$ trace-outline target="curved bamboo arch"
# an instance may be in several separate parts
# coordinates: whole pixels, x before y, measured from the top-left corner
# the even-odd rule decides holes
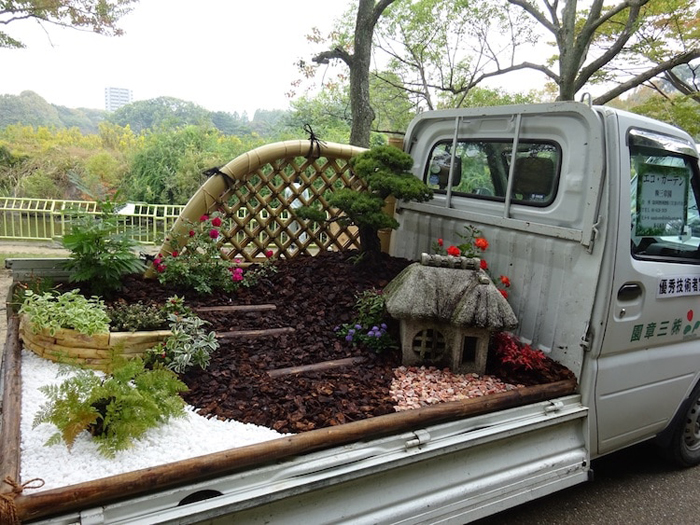
[[[289,247],[293,245],[297,253],[303,253],[312,245],[322,249],[330,249],[319,234],[307,229],[302,232],[306,241],[301,241],[294,235],[289,226],[293,219],[279,217],[294,207],[294,202],[305,204],[320,202],[322,208],[333,215],[322,194],[340,181],[350,187],[358,187],[363,183],[351,173],[347,161],[366,149],[343,144],[306,140],[291,140],[262,146],[241,155],[217,170],[190,199],[161,246],[159,253],[165,255],[172,253],[171,240],[185,238],[192,224],[198,222],[200,217],[217,211],[234,220],[237,226],[223,235],[219,245],[222,256],[228,259],[239,257],[249,261],[256,260],[256,255],[265,251],[263,244],[256,236],[272,238],[275,231],[284,233],[287,239],[284,243],[275,238],[273,248],[279,255],[290,256]],[[359,246],[359,236],[348,228],[336,225],[334,233],[324,229],[323,235],[331,235],[331,245],[340,248]],[[280,203],[279,209],[274,209],[267,204],[248,205],[247,200],[260,200],[260,189],[268,193],[267,200],[275,200]],[[259,221],[261,216],[275,215],[275,225],[251,226],[253,220]],[[242,241],[235,241],[242,233],[249,238]],[[281,179],[281,184],[276,187],[273,178]],[[241,210],[247,214],[247,219],[240,219]],[[248,245],[253,247],[252,254],[245,250]],[[237,202],[233,207],[229,203],[231,198]],[[146,275],[154,275],[149,267]],[[227,244],[232,244],[234,249],[228,249]],[[253,184],[253,179],[263,182]]]

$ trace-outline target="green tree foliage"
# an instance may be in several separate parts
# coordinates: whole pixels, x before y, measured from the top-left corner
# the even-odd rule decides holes
[[[308,95],[300,97],[291,102],[291,111],[286,114],[282,122],[286,134],[291,138],[299,138],[306,124],[310,125],[317,136],[326,141],[341,143],[347,143],[350,135],[350,116],[349,101],[346,90],[342,90],[337,87],[323,90],[313,97]]]
[[[355,12],[355,27],[352,39],[344,38],[329,50],[318,54],[312,60],[318,64],[326,64],[332,60],[340,60],[346,65],[349,71],[350,88],[349,92],[352,123],[350,139],[351,144],[362,147],[368,147],[370,143],[370,133],[375,114],[370,103],[369,79],[370,75],[372,50],[372,42],[375,26],[384,12],[396,0],[358,0]]]
[[[358,227],[360,234],[362,251],[372,257],[378,255],[381,249],[378,231],[385,228],[396,229],[399,224],[394,218],[383,211],[387,198],[391,196],[406,201],[424,202],[432,198],[432,191],[409,171],[414,164],[411,156],[399,149],[391,146],[376,146],[350,160],[354,173],[366,183],[367,190],[357,191],[347,187],[333,192],[328,201],[330,205],[339,209],[344,213],[348,220]],[[297,212],[300,217],[318,221],[326,220],[324,216],[319,215],[318,210],[302,207]]]
[[[23,20],[31,19],[43,23],[79,29],[86,29],[95,33],[107,35],[120,35],[124,32],[116,26],[119,19],[131,11],[132,6],[137,0],[6,0],[0,3],[0,26],[5,26]],[[4,31],[0,31],[0,47],[11,48],[20,48],[25,47],[23,43]]]
[[[65,129],[11,125],[0,130],[0,147],[4,148],[5,154],[0,157],[0,190],[2,194],[20,197],[69,199],[81,197],[81,191],[77,186],[83,186],[98,193],[109,193],[113,191],[116,184],[126,170],[126,157],[123,151],[112,149],[96,135],[83,135],[77,128]]]
[[[697,143],[700,143],[700,106],[693,97],[673,92],[673,88],[669,85],[664,91],[642,86],[633,91],[624,99],[616,99],[611,101],[610,105],[672,124],[682,129],[692,135]]]
[[[105,112],[101,110],[77,109],[72,109],[51,104],[37,94],[31,91],[24,91],[19,95],[0,95],[0,128],[14,124],[21,124],[27,126],[40,126],[60,128],[77,128],[83,133],[93,133],[97,132],[99,122],[103,120]]]
[[[265,143],[262,139],[251,136],[242,138],[234,137],[226,137],[211,127],[199,126],[186,126],[178,129],[168,130],[147,134],[144,138],[144,145],[134,155],[130,165],[130,169],[121,186],[127,200],[135,200],[155,203],[176,204],[185,204],[204,181],[202,173],[206,170],[226,163],[242,153]]]
[[[242,116],[235,112],[233,114],[221,111],[211,112],[210,116],[213,126],[226,135],[242,136],[247,135],[254,131],[245,115]]]
[[[672,41],[690,36],[689,28],[698,28],[697,10],[677,11],[681,17],[690,17],[680,25],[684,30],[668,32],[660,31],[664,20],[669,18],[683,2],[672,0],[624,0],[614,5],[606,4],[605,0],[596,0],[582,5],[575,0],[559,3],[551,3],[546,0],[506,0],[512,5],[518,7],[536,22],[556,48],[556,55],[540,64],[526,61],[521,63],[520,68],[525,67],[542,72],[558,85],[560,100],[572,100],[587,84],[613,79],[623,82],[595,99],[594,103],[602,104],[650,79],[676,67],[700,57],[700,51],[695,40],[688,49],[675,46]],[[668,53],[655,64],[638,62],[641,66],[632,77],[618,69],[620,61],[628,62],[632,56],[637,60],[644,54],[643,49],[652,49],[658,50],[667,49]],[[653,34],[654,44],[650,47],[644,43]]]
[[[21,124],[31,126],[64,127],[59,114],[56,108],[48,103],[41,97],[37,94],[31,91],[23,91],[19,96],[11,95],[0,95],[0,128],[12,124]]]
[[[607,79],[613,77],[619,85],[606,93],[604,97],[597,97],[596,102],[603,103],[643,83],[662,93],[671,91],[670,86],[683,95],[690,96],[700,102],[697,84],[693,82],[696,68],[690,64],[700,56],[700,6],[693,0],[653,0],[642,4],[635,33],[612,61],[598,72],[598,76]],[[622,15],[617,14],[612,23],[606,25],[600,39],[594,43],[602,51],[619,39],[624,27]]]
[[[170,97],[161,97],[153,99],[134,102],[123,106],[107,117],[108,122],[124,127],[128,125],[136,133],[147,130],[154,130],[166,127],[179,127],[187,125],[202,125],[211,124],[210,112],[194,103]]]
[[[473,88],[513,65],[515,51],[522,46],[534,43],[532,25],[524,15],[519,16],[506,6],[491,0],[418,0],[411,2],[395,2],[386,12],[378,24],[375,40],[376,52],[388,56],[388,66],[385,72],[375,72],[378,80],[397,89],[403,90],[416,111],[467,106],[466,99]]]

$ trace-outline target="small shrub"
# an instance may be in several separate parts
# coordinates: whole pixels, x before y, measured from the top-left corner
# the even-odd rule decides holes
[[[70,232],[62,237],[63,245],[71,252],[70,259],[64,267],[72,272],[70,282],[88,282],[94,293],[105,295],[118,290],[125,275],[141,272],[145,269],[145,265],[134,252],[137,244],[126,231],[120,231],[121,218],[116,212],[117,202],[106,200],[97,202],[102,212],[97,216],[83,214],[72,220]]]
[[[35,334],[44,329],[48,330],[49,334],[54,335],[58,329],[72,329],[87,335],[91,335],[109,331],[109,318],[106,313],[104,304],[101,299],[94,297],[87,299],[75,290],[58,295],[48,292],[37,294],[30,290],[26,290],[25,300],[21,307],[19,312],[28,316]]]
[[[338,336],[353,344],[362,344],[375,352],[379,353],[396,346],[396,342],[388,332],[388,326],[384,321],[386,317],[385,300],[381,290],[365,290],[358,295],[356,305],[357,316],[355,322],[344,324],[336,329]]]
[[[198,223],[189,223],[189,231],[185,237],[175,238],[170,241],[171,254],[159,255],[153,262],[153,266],[160,282],[192,289],[202,294],[210,294],[219,289],[228,292],[234,291],[241,286],[253,286],[263,277],[274,270],[271,264],[267,263],[254,270],[245,270],[237,264],[220,257],[219,242],[225,228],[223,219],[217,213],[210,215],[203,215]],[[268,257],[273,256],[270,250]]]
[[[117,451],[126,449],[149,429],[162,423],[173,417],[184,416],[184,402],[177,394],[188,389],[171,371],[160,368],[146,370],[141,359],[116,362],[112,373],[103,378],[92,370],[79,370],[75,376],[67,379],[62,384],[39,387],[48,398],[48,402],[42,406],[33,421],[33,428],[44,422],[54,424],[59,430],[46,442],[47,446],[64,442],[70,449],[80,433],[87,430],[96,440],[99,452],[108,457],[113,457]]]
[[[219,343],[213,331],[207,333],[203,327],[207,322],[194,315],[177,315],[171,312],[168,316],[170,329],[172,333],[164,342],[146,352],[146,365],[151,366],[160,364],[173,371],[180,374],[184,373],[193,366],[198,366],[205,370],[209,363],[211,354],[219,348]]]
[[[162,307],[155,305],[147,305],[140,302],[129,304],[123,301],[107,306],[107,314],[111,321],[111,331],[128,331],[132,332],[146,330],[156,330],[166,328],[168,323],[167,313]]]
[[[504,332],[494,334],[492,341],[492,345],[495,356],[500,362],[502,367],[513,373],[517,373],[523,371],[542,371],[547,370],[547,357],[542,351],[532,349],[530,345],[521,343],[516,337],[511,334]]]

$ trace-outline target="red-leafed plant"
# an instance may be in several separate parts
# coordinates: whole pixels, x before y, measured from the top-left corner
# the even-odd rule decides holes
[[[515,373],[525,370],[530,371],[543,371],[547,369],[547,357],[542,351],[533,349],[530,345],[522,343],[513,335],[505,332],[495,333],[492,339],[494,353],[503,368]]]

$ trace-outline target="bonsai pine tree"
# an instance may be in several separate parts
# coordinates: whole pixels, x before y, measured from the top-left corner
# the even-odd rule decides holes
[[[384,212],[385,199],[390,196],[406,201],[424,202],[432,198],[432,190],[410,172],[414,162],[411,156],[399,149],[391,146],[376,146],[358,155],[349,161],[355,174],[365,182],[367,189],[357,190],[346,188],[335,191],[328,200],[330,205],[339,209],[345,214],[340,220],[347,220],[359,228],[362,254],[374,257],[380,253],[381,248],[378,230],[387,228],[396,229],[399,224],[395,219]],[[327,219],[321,210],[304,207],[298,209],[297,213],[300,217],[321,222]]]

